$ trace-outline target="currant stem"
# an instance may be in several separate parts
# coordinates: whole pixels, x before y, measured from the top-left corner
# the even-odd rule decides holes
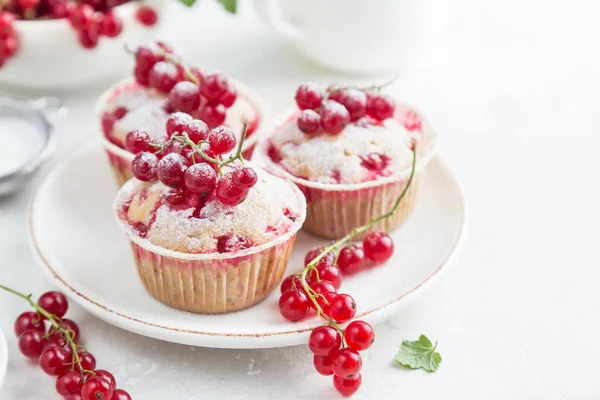
[[[0,288],[10,293],[17,295],[27,301],[37,312],[45,317],[52,324],[54,331],[58,331],[62,333],[70,347],[73,355],[73,360],[72,364],[77,366],[84,382],[86,381],[85,373],[93,373],[93,371],[84,370],[81,365],[81,361],[77,352],[78,345],[73,341],[73,337],[71,335],[75,333],[70,329],[63,328],[59,323],[60,319],[54,315],[49,313],[31,300],[32,295],[27,295],[0,284]]]
[[[193,74],[187,65],[180,59],[167,52],[163,52],[163,55],[165,59],[165,61],[167,61],[181,67],[183,69],[184,77],[186,78],[193,83],[198,85],[201,83],[200,82],[197,77]]]

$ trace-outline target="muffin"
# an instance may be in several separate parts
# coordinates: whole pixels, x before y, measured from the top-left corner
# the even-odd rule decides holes
[[[223,125],[230,127],[239,138],[244,125],[247,124],[247,135],[243,150],[246,158],[250,158],[255,144],[256,134],[268,119],[267,105],[259,95],[246,85],[217,73],[203,72],[196,68],[189,67],[173,54],[170,48],[161,42],[156,42],[139,47],[135,53],[136,64],[133,77],[120,82],[106,90],[96,102],[96,126],[103,139],[103,144],[116,179],[119,186],[132,177],[130,166],[134,155],[126,148],[125,137],[129,131],[135,128],[145,130],[153,140],[160,141],[164,139],[165,123],[174,112],[182,112],[201,119],[211,127]]]
[[[339,239],[358,227],[391,210],[396,200],[406,186],[410,175],[415,147],[417,152],[416,174],[412,184],[402,201],[395,216],[373,226],[372,231],[391,231],[397,227],[410,215],[416,204],[421,173],[434,154],[435,134],[429,123],[414,109],[396,103],[391,97],[372,89],[345,88],[331,85],[325,92],[312,83],[299,87],[296,97],[298,107],[283,114],[274,121],[273,127],[260,138],[253,160],[270,171],[296,183],[305,195],[307,203],[307,217],[303,229],[312,234],[329,239]]]
[[[298,231],[305,220],[306,206],[304,196],[293,183],[269,173],[237,156],[242,152],[240,148],[229,157],[220,156],[230,151],[235,140],[233,132],[226,128],[215,128],[199,145],[188,142],[182,149],[191,148],[188,152],[169,152],[166,147],[155,152],[141,151],[135,157],[131,168],[135,176],[122,187],[117,195],[114,207],[118,222],[129,239],[141,281],[149,293],[159,301],[171,307],[198,313],[226,313],[250,307],[263,299],[280,283]],[[187,136],[177,133],[170,137],[170,141],[178,141]]]

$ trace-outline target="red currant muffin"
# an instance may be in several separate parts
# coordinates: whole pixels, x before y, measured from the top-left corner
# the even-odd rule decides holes
[[[315,235],[330,239],[338,239],[351,232],[354,227],[363,225],[391,209],[395,201],[406,185],[410,174],[414,148],[418,151],[416,179],[403,201],[396,216],[374,226],[373,230],[390,231],[398,226],[412,211],[416,203],[419,175],[434,154],[435,134],[432,128],[415,110],[395,103],[394,99],[382,93],[381,88],[373,87],[364,89],[342,87],[334,84],[324,91],[315,84],[304,84],[298,90],[295,97],[298,108],[283,114],[274,122],[272,131],[264,135],[257,146],[253,160],[275,173],[292,180],[305,194],[307,201],[307,217],[303,229]]]
[[[132,177],[130,166],[133,156],[125,141],[125,137],[129,131],[135,128],[142,129],[149,134],[151,139],[157,142],[164,141],[165,126],[170,116],[179,111],[202,120],[211,127],[224,125],[232,129],[239,139],[243,125],[247,123],[247,136],[243,150],[246,157],[250,158],[257,137],[256,133],[268,119],[267,106],[263,99],[250,88],[219,73],[206,72],[186,65],[164,43],[156,42],[139,47],[135,52],[135,62],[134,77],[116,84],[105,91],[96,103],[97,126],[102,135],[105,149],[119,185]],[[184,118],[180,123],[191,120],[189,116]]]
[[[118,193],[115,203],[117,218],[130,241],[140,278],[149,293],[158,300],[172,307],[196,313],[225,313],[250,307],[265,298],[280,283],[297,233],[305,219],[306,207],[304,196],[294,184],[243,161],[241,143],[236,144],[236,138],[232,130],[226,127],[218,127],[209,131],[205,123],[195,120],[201,134],[173,133],[164,144],[154,145],[149,142],[146,132],[134,130],[127,135],[126,140],[136,144],[136,154],[132,164],[134,178],[127,182]]]

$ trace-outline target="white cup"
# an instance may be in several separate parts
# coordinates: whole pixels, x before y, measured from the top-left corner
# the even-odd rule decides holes
[[[443,7],[446,0],[255,0],[257,11],[263,20],[310,59],[329,68],[355,73],[380,73],[399,69],[418,54],[431,34],[440,28],[440,17],[444,16]]]

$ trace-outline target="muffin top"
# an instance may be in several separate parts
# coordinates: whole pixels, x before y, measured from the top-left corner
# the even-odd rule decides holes
[[[152,182],[130,181],[123,190],[118,203],[119,216],[128,226],[131,234],[145,238],[155,245],[171,250],[186,253],[227,253],[239,251],[266,243],[288,232],[303,212],[298,201],[298,194],[290,183],[261,169],[254,167],[259,179],[242,202],[234,206],[224,204],[217,199],[214,193],[205,197],[191,192],[180,193],[158,181]],[[230,173],[241,166],[237,163],[224,167],[224,174]],[[180,200],[175,202],[171,196],[182,195]]]

